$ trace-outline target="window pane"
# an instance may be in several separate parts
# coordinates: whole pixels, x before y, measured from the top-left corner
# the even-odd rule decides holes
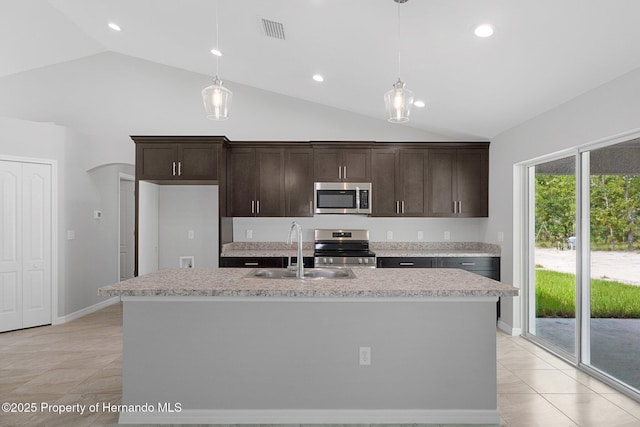
[[[592,366],[640,390],[640,142],[635,140],[592,151],[590,157],[590,305],[590,360]]]
[[[535,166],[534,208],[535,224],[534,232],[535,246],[533,261],[535,292],[530,296],[535,298],[535,313],[530,313],[529,332],[569,354],[575,356],[576,312],[575,308],[576,296],[576,230],[575,226],[576,206],[575,157],[569,157]]]

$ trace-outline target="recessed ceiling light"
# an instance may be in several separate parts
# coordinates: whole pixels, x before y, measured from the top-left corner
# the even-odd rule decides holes
[[[313,74],[313,80],[315,80],[317,82],[322,82],[324,81],[324,77],[323,76],[319,74],[315,74],[314,76]]]
[[[120,26],[113,22],[109,22],[108,25],[108,27],[115,31],[121,31],[121,30]]]
[[[420,100],[415,100],[417,101],[414,101],[413,105],[419,108],[423,108],[426,105],[424,101]]]
[[[475,28],[474,32],[476,36],[483,38],[489,37],[493,35],[494,31],[494,27],[492,25],[488,24],[482,24]]]
[[[213,48],[212,50],[211,48],[211,53],[216,56],[220,57],[222,56],[222,52],[219,50],[215,48]]]

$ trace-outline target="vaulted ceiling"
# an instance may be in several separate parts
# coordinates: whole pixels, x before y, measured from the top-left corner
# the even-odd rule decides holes
[[[116,52],[212,76],[216,73],[216,59],[209,51],[216,46],[216,8],[219,22],[218,45],[224,54],[218,63],[220,76],[231,90],[238,83],[386,120],[382,96],[398,78],[398,7],[400,13],[401,77],[426,107],[413,109],[410,122],[404,125],[460,138],[487,139],[640,66],[640,0],[411,0],[399,6],[392,0],[216,0],[172,0],[3,0],[0,4],[0,77],[107,51]],[[262,24],[263,18],[283,24],[284,40],[266,36]],[[492,23],[496,33],[490,38],[477,38],[473,28],[482,23]],[[318,72],[324,76],[324,83],[315,82],[311,77]],[[112,21],[123,29],[117,33],[106,26]]]

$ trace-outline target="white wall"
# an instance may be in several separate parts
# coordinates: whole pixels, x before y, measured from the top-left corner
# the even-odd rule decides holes
[[[163,185],[159,187],[159,215],[158,227],[159,233],[158,250],[159,268],[180,268],[180,256],[193,256],[195,267],[200,268],[218,268],[218,249],[219,245],[218,234],[218,186],[212,185]],[[188,238],[189,230],[193,231],[193,239]]]
[[[205,119],[200,91],[210,84],[211,77],[114,53],[103,53],[97,55],[1,78],[0,83],[0,115],[36,121],[52,121],[80,131],[91,136],[94,142],[88,161],[88,168],[105,163],[133,163],[134,146],[128,135],[225,135],[231,140],[347,140],[446,141],[450,138],[403,126],[386,123],[382,102],[379,120],[348,112],[226,81],[225,85],[234,92],[233,105],[230,119],[221,123]]]
[[[514,187],[514,164],[555,152],[640,129],[640,69],[624,75],[610,82],[501,134],[493,139],[490,148],[490,181],[489,200],[490,212],[485,241],[491,243],[497,243],[497,236],[500,231],[505,232],[505,240],[502,244],[502,281],[520,286],[517,271],[514,272],[514,256],[518,248],[514,246],[514,219],[513,215],[514,201],[514,190],[518,196],[519,189]],[[517,297],[512,299],[503,298],[502,311],[502,320],[513,328],[521,328],[520,310],[521,298]]]
[[[56,160],[58,169],[58,212],[58,244],[55,249],[58,257],[58,316],[71,314],[106,299],[97,295],[97,287],[117,281],[118,225],[117,221],[118,171],[133,173],[133,165],[110,165],[87,172],[84,153],[92,146],[89,137],[52,123],[37,123],[7,118],[0,118],[0,155]],[[103,219],[99,221],[93,219],[93,210],[103,210]],[[71,230],[76,234],[73,240],[67,240],[67,230]]]

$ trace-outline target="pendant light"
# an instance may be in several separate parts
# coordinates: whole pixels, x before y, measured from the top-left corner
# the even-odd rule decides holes
[[[216,57],[216,75],[212,85],[202,90],[202,96],[207,118],[213,120],[227,120],[229,113],[229,109],[232,98],[232,92],[223,86],[222,80],[218,77],[219,73],[219,59],[222,54],[219,47],[218,3],[216,0],[216,43],[215,52],[212,51]]]
[[[397,82],[393,85],[393,89],[384,94],[385,105],[388,121],[392,123],[401,123],[409,121],[410,110],[413,104],[414,95],[413,92],[405,88],[405,83],[398,77]],[[400,5],[407,2],[409,0],[394,0],[398,5],[398,34],[397,38],[398,46],[398,76],[400,75],[400,65],[401,61],[400,46]]]

